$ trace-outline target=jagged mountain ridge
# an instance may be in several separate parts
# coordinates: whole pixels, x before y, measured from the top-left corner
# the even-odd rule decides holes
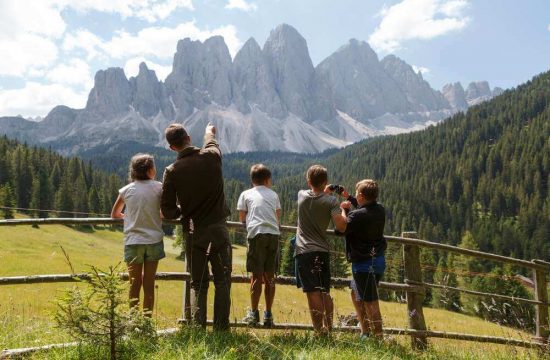
[[[140,64],[138,75],[128,79],[120,67],[97,71],[85,109],[79,109],[57,106],[41,122],[28,124],[22,119],[16,125],[13,118],[0,118],[0,132],[32,143],[42,143],[64,153],[74,154],[100,146],[129,140],[150,145],[164,146],[163,129],[174,120],[184,124],[193,138],[200,139],[205,126],[209,121],[218,126],[222,148],[225,152],[278,150],[310,153],[347,145],[367,137],[418,130],[443,119],[456,111],[488,98],[486,82],[476,83],[456,101],[446,93],[434,90],[412,67],[391,54],[381,60],[365,41],[351,40],[315,67],[310,58],[306,40],[291,26],[284,24],[272,30],[262,49],[252,37],[245,43],[233,60],[222,37],[214,36],[203,42],[184,39],[178,42],[171,72],[163,83],[145,63]]]

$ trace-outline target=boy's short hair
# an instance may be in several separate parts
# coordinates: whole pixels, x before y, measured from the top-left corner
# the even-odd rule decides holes
[[[271,172],[268,167],[262,164],[256,164],[251,166],[250,175],[251,180],[254,185],[260,185],[265,184],[266,181],[272,177]]]
[[[366,179],[359,181],[356,185],[356,191],[364,196],[367,201],[373,201],[377,200],[379,193],[379,188],[377,182],[371,179]]]
[[[131,159],[129,169],[129,181],[142,180],[148,180],[150,179],[147,173],[149,170],[155,167],[154,159],[152,155],[146,154],[142,154],[141,153],[134,155]]]
[[[306,177],[307,179],[313,187],[318,188],[324,185],[328,182],[328,176],[327,169],[324,167],[320,165],[312,165],[307,171]]]
[[[184,146],[188,143],[189,139],[188,133],[185,129],[182,124],[173,123],[168,126],[165,131],[165,137],[170,146],[180,148]]]

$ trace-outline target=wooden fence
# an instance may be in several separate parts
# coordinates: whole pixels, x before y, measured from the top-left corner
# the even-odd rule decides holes
[[[417,239],[414,232],[406,232],[399,236],[385,236],[389,243],[401,244],[403,248],[404,272],[405,284],[380,282],[380,288],[406,292],[408,325],[408,329],[384,328],[384,333],[389,334],[410,335],[413,349],[426,349],[429,337],[493,343],[525,347],[550,348],[550,328],[548,306],[547,273],[550,272],[550,263],[540,260],[527,261],[469,249]],[[536,333],[532,340],[519,339],[448,332],[431,331],[427,329],[423,308],[423,303],[426,288],[444,289],[457,291],[475,296],[490,297],[521,303],[534,304],[536,311]],[[519,266],[532,270],[535,287],[535,299],[517,298],[498,294],[486,293],[441,285],[424,283],[420,259],[420,248],[435,249]],[[52,224],[77,225],[122,224],[122,219],[96,218],[49,218],[47,219],[18,219],[0,220],[0,226],[29,225],[48,225]],[[0,286],[7,285],[41,283],[76,282],[88,279],[89,274],[62,274],[58,275],[42,275],[7,277],[0,278]],[[185,282],[185,291],[183,307],[183,318],[178,322],[185,323],[189,320],[189,288],[190,276],[188,268],[186,272],[157,273],[157,280]],[[312,326],[303,324],[277,324],[274,329],[312,329]],[[295,278],[279,276],[275,281],[279,284],[294,284]],[[234,275],[230,278],[233,283],[249,283],[249,277]],[[350,279],[332,278],[332,284],[338,286],[349,285]],[[359,331],[356,327],[343,327],[335,327],[335,331]],[[242,228],[243,224],[236,222],[226,222],[230,228]],[[281,226],[283,232],[295,232],[297,227],[289,226]],[[180,222],[173,220],[164,220],[165,224],[176,225]],[[230,323],[234,327],[245,327],[245,323]],[[330,235],[335,233],[330,230],[326,230]],[[127,279],[128,275],[124,273],[122,277]]]

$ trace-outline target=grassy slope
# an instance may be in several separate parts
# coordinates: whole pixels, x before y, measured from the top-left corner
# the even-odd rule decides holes
[[[119,263],[122,255],[122,236],[119,231],[101,227],[93,231],[80,231],[64,226],[51,225],[34,228],[29,226],[9,227],[0,227],[0,276],[9,276],[39,274],[71,273],[61,250],[61,245],[69,255],[76,272],[85,272],[87,263],[103,268]],[[51,314],[55,307],[54,301],[63,289],[75,285],[61,284],[2,286],[0,293],[0,349],[36,345],[66,340],[66,336],[51,325]],[[437,309],[426,308],[425,315],[429,329],[521,338],[529,338],[528,334],[489,323],[473,317]],[[274,311],[275,321],[309,323],[306,299],[300,291],[290,286],[279,286],[277,290]],[[173,327],[177,318],[181,315],[182,284],[178,282],[158,282],[158,309],[156,316],[160,327]],[[437,350],[448,351],[454,349],[477,357],[489,352],[503,355],[515,350],[501,346],[442,340],[430,340]],[[402,304],[382,302],[381,306],[386,327],[407,327],[406,306]],[[232,292],[232,319],[241,319],[248,304],[247,285],[233,285]],[[178,252],[171,245],[171,240],[167,238],[165,247],[168,256],[159,264],[159,271],[183,271],[184,264],[174,258]],[[353,312],[348,290],[333,290],[336,314],[349,314]],[[234,247],[234,273],[244,273],[245,247]],[[258,337],[267,336],[267,331],[257,330]],[[401,337],[398,342],[408,344],[407,337]],[[212,307],[213,296],[208,303]]]

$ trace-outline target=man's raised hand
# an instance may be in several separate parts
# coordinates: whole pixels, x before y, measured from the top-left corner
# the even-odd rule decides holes
[[[206,125],[205,133],[210,133],[214,135],[216,134],[216,130],[215,126],[211,123],[209,122],[207,126]]]

